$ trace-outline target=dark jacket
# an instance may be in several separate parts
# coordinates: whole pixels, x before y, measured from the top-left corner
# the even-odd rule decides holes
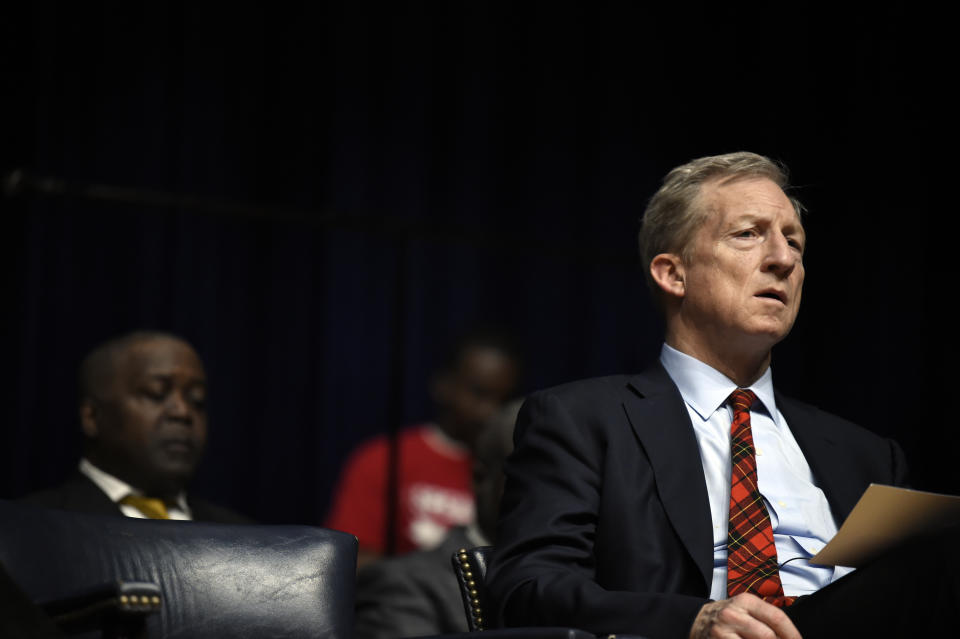
[[[70,476],[65,482],[57,486],[27,495],[21,501],[51,508],[96,514],[124,516],[119,507],[91,480],[85,475],[77,471]],[[192,496],[187,496],[187,503],[195,521],[235,524],[244,523],[253,523],[252,520],[232,510]]]
[[[584,380],[537,393],[528,398],[518,418],[515,452],[506,465],[507,479],[496,546],[487,581],[502,621],[509,625],[571,626],[598,633],[635,633],[653,638],[686,636],[697,612],[709,599],[713,560],[713,540],[708,497],[696,438],[682,396],[660,364],[641,374]],[[903,486],[907,472],[902,452],[895,443],[809,405],[776,394],[777,405],[787,421],[839,525],[871,482]]]

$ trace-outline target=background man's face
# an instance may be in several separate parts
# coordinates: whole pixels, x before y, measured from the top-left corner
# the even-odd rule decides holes
[[[517,369],[512,359],[498,349],[486,347],[471,347],[464,351],[455,369],[442,374],[434,385],[434,397],[438,405],[439,416],[447,434],[470,446],[486,423],[501,407],[514,391],[517,383]]]
[[[765,178],[750,178],[724,183],[706,183],[701,190],[702,204],[710,208],[711,212],[695,237],[689,261],[684,267],[684,313],[686,323],[715,343],[735,346],[748,340],[769,349],[789,333],[799,310],[804,273],[802,258],[805,236],[801,223],[790,201],[776,184]]]
[[[206,402],[206,379],[202,364],[194,350],[186,343],[176,339],[158,338],[135,343],[117,356],[114,369],[115,377],[110,381],[106,395],[99,403],[96,419],[96,459],[91,460],[136,487],[149,493],[168,495],[182,490],[194,471],[205,446],[207,429]]]

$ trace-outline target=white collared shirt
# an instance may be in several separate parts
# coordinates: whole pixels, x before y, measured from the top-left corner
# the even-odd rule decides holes
[[[750,388],[760,401],[751,409],[751,428],[755,445],[759,488],[771,518],[783,586],[785,595],[800,595],[812,593],[851,571],[847,568],[812,565],[807,561],[836,534],[837,528],[824,493],[815,485],[811,470],[785,419],[776,406],[770,367]],[[714,562],[711,599],[726,599],[728,521],[731,468],[730,437],[733,409],[725,403],[738,384],[708,365],[665,344],[661,351],[660,360],[679,390],[686,404],[699,446],[713,522]]]
[[[142,496],[142,493],[123,481],[95,466],[84,457],[79,464],[79,471],[93,481],[115,504],[128,495]],[[186,502],[185,494],[181,493],[177,497],[174,505],[167,504],[168,514],[171,520],[192,520],[192,514]],[[130,505],[118,504],[121,511],[125,516],[136,518],[148,518],[142,512]]]

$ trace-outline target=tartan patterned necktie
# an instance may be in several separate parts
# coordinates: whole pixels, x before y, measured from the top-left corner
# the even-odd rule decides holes
[[[131,495],[128,495],[121,499],[118,503],[132,506],[151,519],[162,519],[169,520],[170,518],[165,504],[162,499]]]
[[[756,395],[750,390],[736,389],[727,400],[735,408],[731,431],[731,448],[732,464],[728,538],[728,563],[727,593],[729,598],[747,591],[778,607],[789,606],[796,598],[785,596],[780,578],[776,549],[770,517],[758,488],[756,459],[750,420],[750,408],[756,400]]]

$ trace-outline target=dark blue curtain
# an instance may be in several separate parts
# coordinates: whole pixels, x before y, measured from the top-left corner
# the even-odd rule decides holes
[[[793,4],[738,9],[693,7],[654,11],[639,4],[443,2],[366,3],[60,3],[40,1],[12,7],[4,28],[7,69],[3,149],[8,330],[3,341],[11,381],[4,385],[2,496],[13,497],[54,482],[74,466],[79,450],[74,381],[77,361],[95,342],[141,326],[180,332],[201,351],[211,381],[211,443],[194,488],[266,522],[319,522],[345,454],[363,438],[431,417],[425,381],[445,342],[469,324],[495,322],[515,332],[527,356],[525,391],[589,375],[636,371],[658,351],[661,325],[646,295],[633,247],[638,215],[666,169],[695,156],[749,148],[787,162],[809,211],[806,301],[794,333],[775,353],[774,370],[780,388],[904,443],[919,487],[959,492],[953,457],[959,439],[942,407],[930,400],[905,410],[893,395],[898,387],[937,389],[948,379],[936,373],[951,326],[943,301],[950,270],[936,225],[938,187],[924,161],[943,146],[932,52],[915,43],[923,20],[906,7],[820,14]]]

